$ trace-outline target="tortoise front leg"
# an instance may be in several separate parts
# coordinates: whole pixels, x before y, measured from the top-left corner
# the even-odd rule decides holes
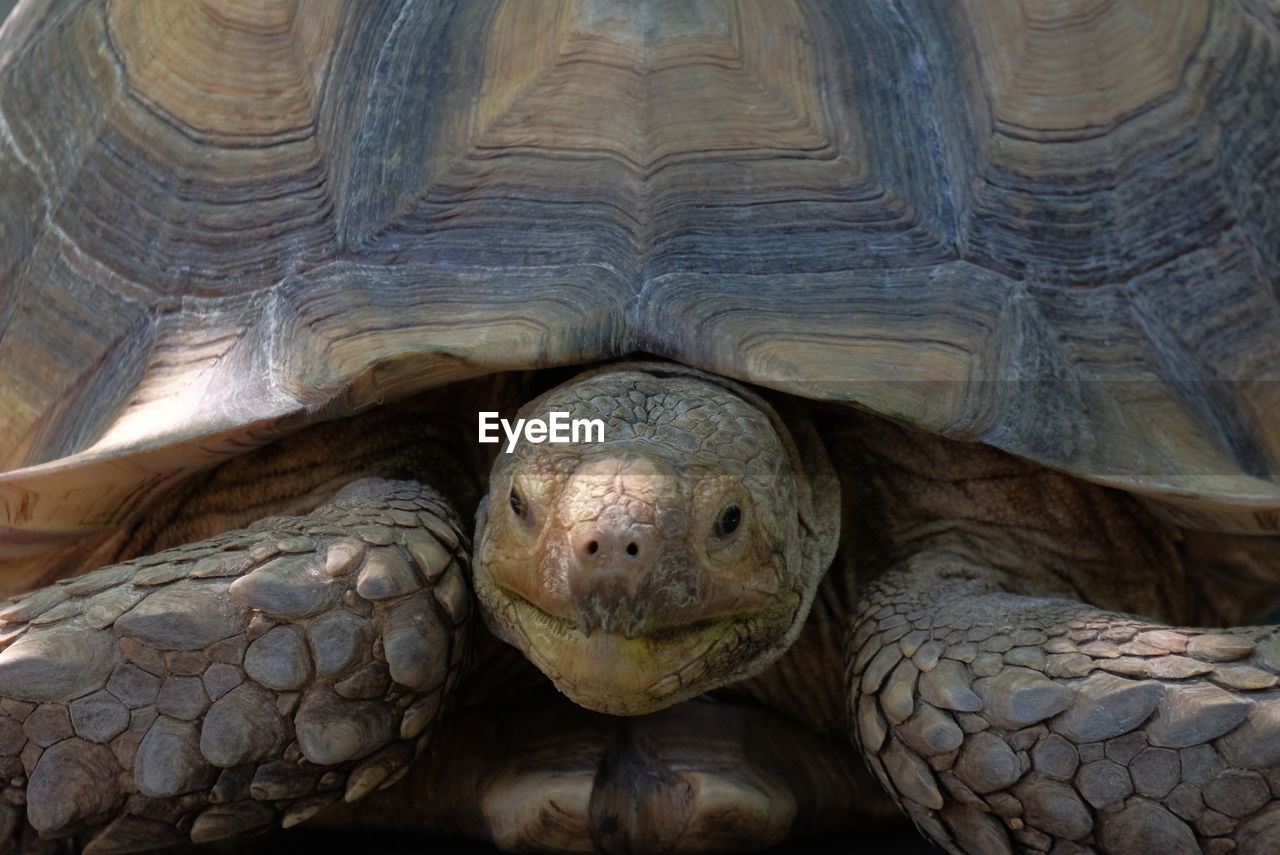
[[[93,829],[92,852],[127,851],[188,839],[201,842],[299,822],[332,801],[359,797],[401,773],[427,738],[443,699],[458,679],[466,648],[470,593],[464,576],[469,546],[455,514],[434,491],[415,483],[368,479],[351,485],[330,503],[303,517],[272,517],[244,529],[109,567],[28,594],[0,607],[0,765],[10,783],[0,798],[0,851]]]
[[[951,852],[984,855],[1015,851],[1137,853],[1232,852],[1260,855],[1280,850],[1280,627],[1210,630],[1175,628],[1076,602],[1003,593],[1000,573],[939,552],[918,554],[878,580],[863,596],[846,653],[857,740],[871,768],[925,833]]]

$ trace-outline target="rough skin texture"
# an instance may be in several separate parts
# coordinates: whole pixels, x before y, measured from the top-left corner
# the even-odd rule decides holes
[[[0,764],[9,782],[0,799],[2,845],[34,852],[68,832],[97,832],[88,852],[124,851],[184,839],[206,840],[296,823],[330,802],[396,783],[367,810],[329,815],[328,821],[472,834],[520,851],[712,851],[857,823],[876,810],[866,777],[828,737],[858,747],[874,775],[925,834],[953,853],[1275,852],[1280,845],[1280,639],[1274,627],[1198,631],[1241,612],[1187,562],[1193,551],[1128,495],[1076,481],[988,448],[937,439],[849,409],[772,407],[750,391],[673,365],[596,372],[530,403],[525,415],[554,406],[602,413],[619,445],[575,448],[524,445],[492,468],[490,494],[478,518],[477,587],[490,625],[524,646],[496,584],[525,585],[522,596],[619,643],[528,650],[568,697],[606,708],[611,678],[623,712],[666,709],[626,719],[569,707],[530,666],[487,636],[470,644],[469,546],[449,501],[418,483],[361,480],[304,517],[264,519],[247,528],[158,552],[36,591],[0,606]],[[679,691],[656,700],[626,667],[678,675],[690,662],[653,654],[683,620],[748,627],[739,658],[693,663],[692,691],[718,693],[677,704]],[[398,435],[356,431],[358,449],[398,446]],[[208,483],[235,483],[272,454],[267,451]],[[200,531],[201,513],[175,512],[184,532]],[[735,557],[726,568],[704,544],[718,539]],[[840,525],[840,554],[819,583]],[[217,506],[205,493],[183,499],[192,508]],[[416,753],[424,753],[417,772],[394,783]],[[738,505],[738,525],[725,532],[727,504]],[[311,466],[290,475],[301,492]],[[478,664],[461,682],[469,647]],[[745,696],[783,715],[742,705]],[[738,609],[762,616],[741,624]],[[334,473],[314,466],[318,484]]]
[[[1271,626],[1220,630],[1183,629],[1178,622],[1213,622],[1240,605],[1215,602],[1181,558],[1175,532],[1159,525],[1128,495],[1087,485],[985,448],[944,442],[873,418],[843,419],[831,437],[845,450],[835,456],[856,488],[849,536],[858,543],[859,572],[878,577],[859,594],[846,647],[848,701],[858,743],[872,770],[926,835],[955,853],[1062,852],[1153,853],[1239,852],[1254,855],[1280,851],[1280,633]]]
[[[520,410],[520,417],[548,419],[553,412],[602,421],[604,442],[558,445],[524,442],[494,465],[489,499],[478,520],[476,590],[488,622],[496,634],[516,645],[576,703],[609,714],[640,714],[655,711],[759,672],[789,647],[801,630],[819,581],[835,550],[838,489],[828,470],[818,481],[811,480],[794,442],[769,406],[696,372],[650,367],[650,371],[611,371],[555,388]],[[805,449],[824,470],[828,466],[819,444]]]
[[[444,698],[461,675],[471,598],[465,578],[467,541],[454,515],[433,491],[412,483],[374,480],[304,517],[268,517],[252,527],[102,569],[0,606],[3,647],[0,657],[0,762],[10,783],[0,804],[0,842],[36,850],[35,835],[51,838],[105,824],[87,852],[123,851],[188,839],[202,842],[303,821],[334,800],[358,798],[403,770],[427,738]]]

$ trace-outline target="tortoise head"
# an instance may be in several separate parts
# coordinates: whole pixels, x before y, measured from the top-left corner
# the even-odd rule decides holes
[[[758,672],[794,642],[834,549],[838,493],[819,443],[805,434],[804,456],[775,411],[758,396],[714,378],[683,370],[609,370],[590,374],[548,392],[522,408],[517,418],[559,426],[569,442],[532,442],[527,434],[493,466],[489,494],[478,516],[475,588],[491,630],[523,651],[570,698],[584,707],[611,714],[645,714]]]

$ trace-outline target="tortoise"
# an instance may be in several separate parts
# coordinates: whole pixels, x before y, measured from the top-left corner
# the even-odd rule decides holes
[[[1280,844],[1280,635],[1273,624],[1280,567],[1280,392],[1280,15],[1267,2],[612,2],[519,3],[31,2],[0,29],[0,424],[3,590],[0,625],[0,850],[39,851],[73,835],[98,854],[228,837],[309,822],[475,835],[514,851],[700,851],[756,848],[812,831],[866,827],[896,806],[948,852],[1276,852]],[[476,441],[500,417],[512,442]]]

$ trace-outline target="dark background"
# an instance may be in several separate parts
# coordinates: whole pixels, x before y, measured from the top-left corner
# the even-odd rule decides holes
[[[321,855],[329,852],[346,854],[375,852],[385,855],[409,855],[419,853],[434,855],[491,855],[497,851],[493,847],[469,841],[425,839],[401,835],[380,835],[375,840],[364,834],[336,834],[331,831],[309,831],[296,830],[249,841],[174,850],[172,855],[236,855]],[[821,837],[797,840],[772,849],[760,850],[759,855],[901,855],[945,855],[942,850],[931,846],[908,826],[904,828],[859,830]]]

